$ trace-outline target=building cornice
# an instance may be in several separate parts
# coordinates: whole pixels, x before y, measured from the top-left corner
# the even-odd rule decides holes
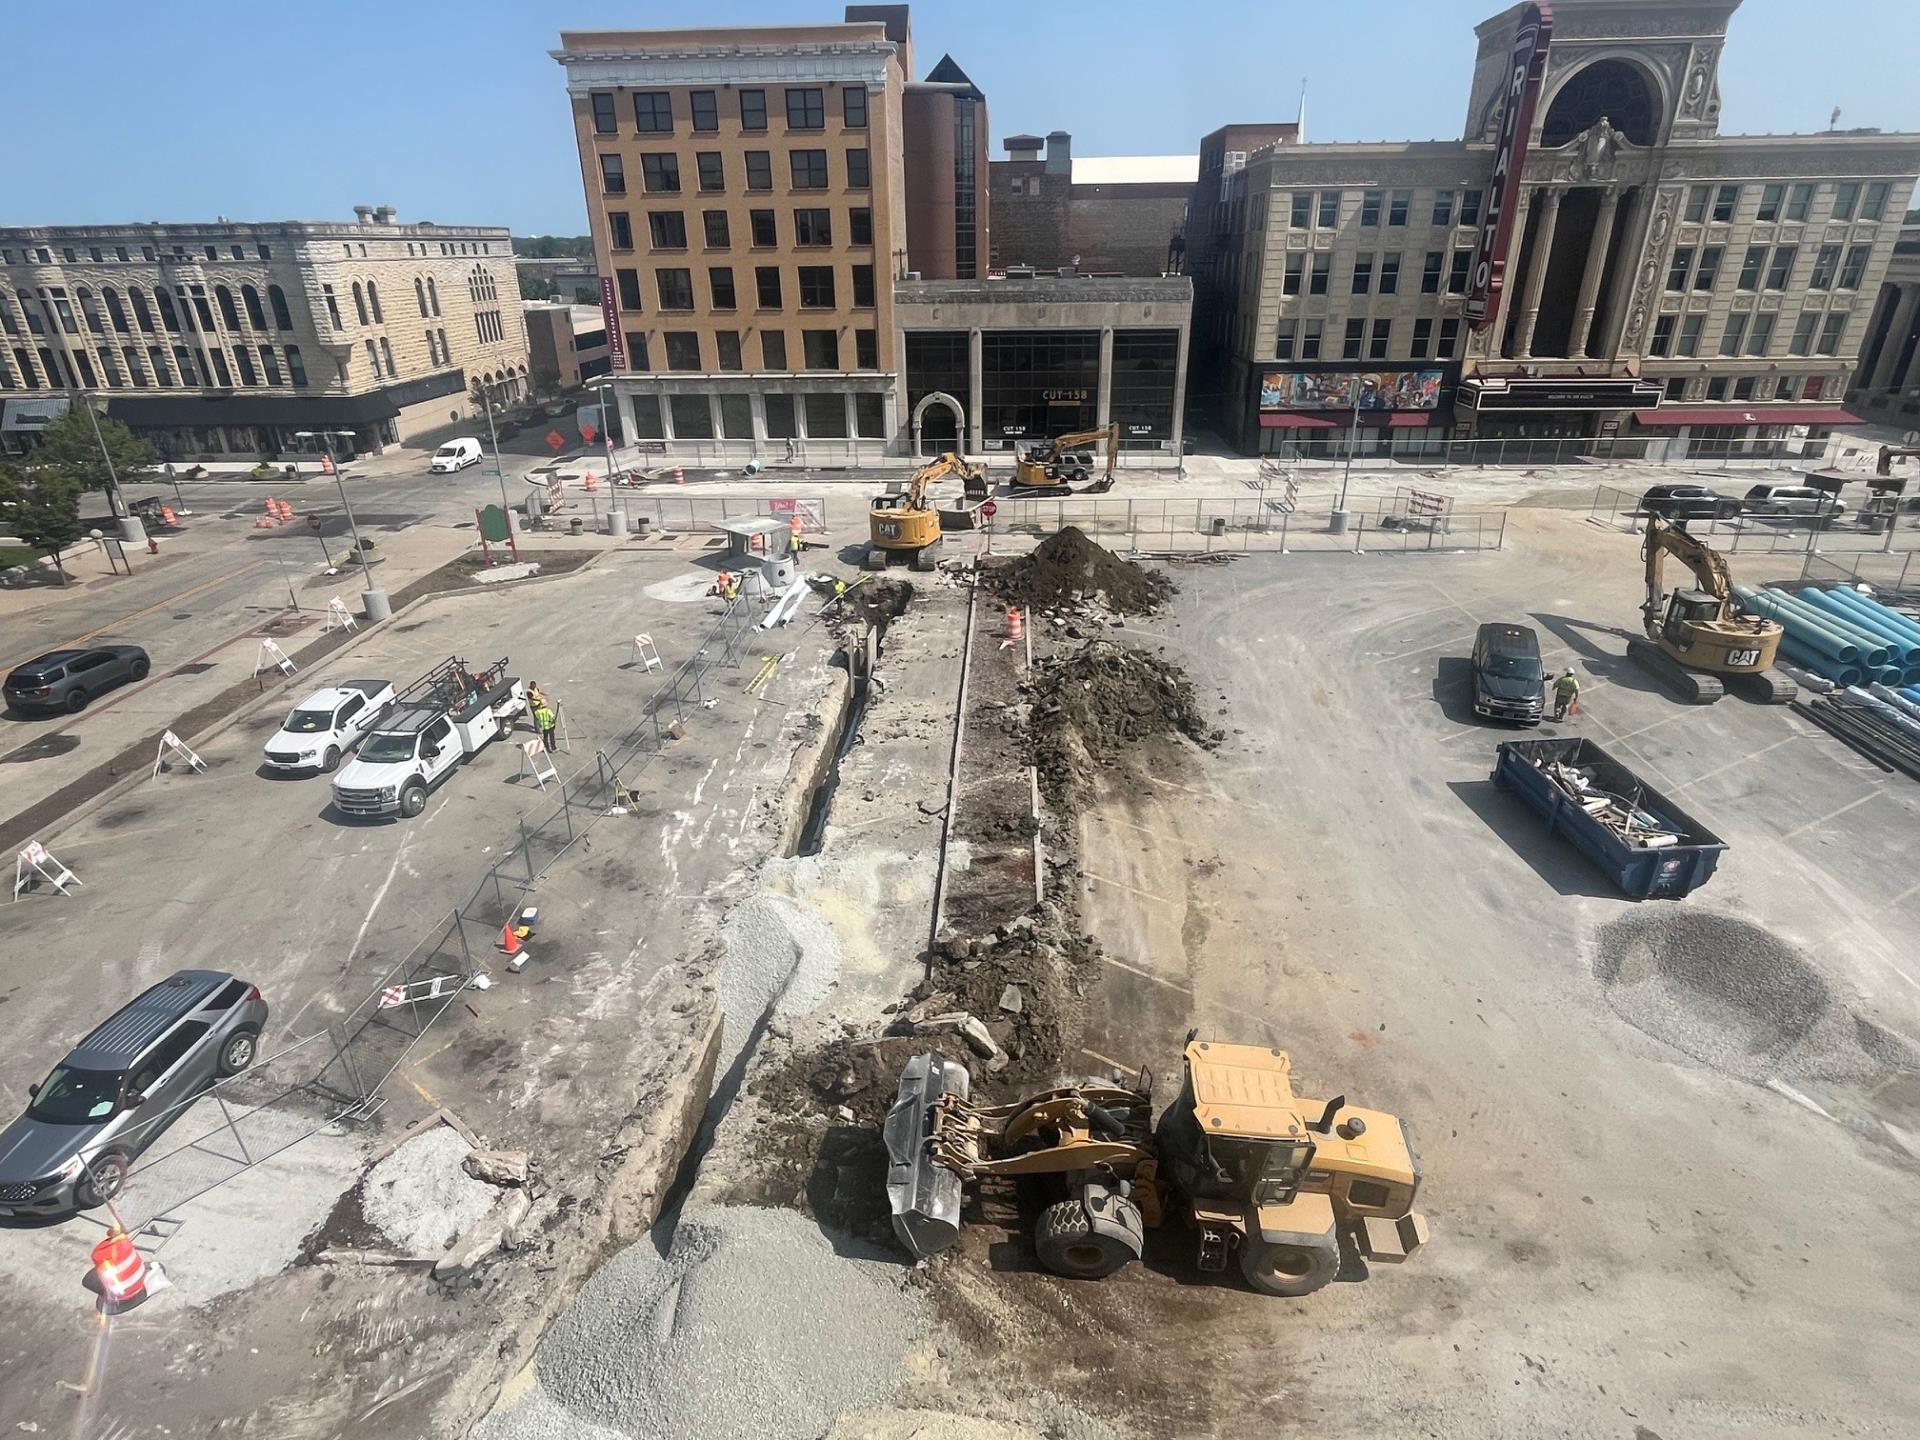
[[[897,74],[896,47],[886,40],[772,45],[719,45],[656,49],[641,46],[554,50],[549,55],[567,71],[566,91],[573,97],[598,89],[711,84],[715,86],[822,82],[863,83],[873,88],[886,85],[890,71]]]

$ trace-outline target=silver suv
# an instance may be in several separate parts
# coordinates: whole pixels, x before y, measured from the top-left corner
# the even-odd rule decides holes
[[[185,969],[158,983],[87,1035],[44,1081],[30,1087],[31,1101],[25,1113],[0,1133],[0,1215],[59,1215],[111,1201],[124,1185],[134,1160],[216,1079],[238,1073],[252,1064],[269,1010],[256,987],[226,972]]]

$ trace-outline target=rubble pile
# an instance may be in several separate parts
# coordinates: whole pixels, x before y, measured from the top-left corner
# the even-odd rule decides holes
[[[1183,735],[1204,748],[1215,747],[1225,736],[1201,714],[1199,698],[1181,666],[1157,654],[1093,640],[1072,653],[1042,662],[1037,668],[1027,723],[1031,752],[1043,793],[1050,802],[1060,803],[1099,766],[1118,762],[1129,745],[1160,736]]]
[[[980,572],[980,584],[1009,604],[1042,611],[1102,606],[1120,614],[1145,614],[1153,612],[1177,592],[1173,582],[1161,572],[1112,554],[1075,526],[1066,526],[1027,554],[1006,561],[988,562]]]

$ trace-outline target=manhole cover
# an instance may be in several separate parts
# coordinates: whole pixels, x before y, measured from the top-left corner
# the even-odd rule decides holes
[[[180,666],[171,672],[171,676],[195,675],[205,673],[215,668],[213,662],[197,662]]]
[[[81,742],[78,736],[67,734],[51,734],[39,738],[1,757],[0,763],[24,763],[67,753],[78,747]]]

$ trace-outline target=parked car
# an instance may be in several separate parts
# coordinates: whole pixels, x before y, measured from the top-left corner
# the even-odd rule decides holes
[[[521,426],[517,421],[511,418],[503,418],[497,422],[495,433],[496,438],[503,440],[517,437],[521,432]]]
[[[1471,658],[1474,712],[1479,716],[1538,725],[1543,715],[1545,676],[1537,635],[1529,626],[1497,622],[1480,625]]]
[[[1728,518],[1738,514],[1742,508],[1739,500],[1723,495],[1709,487],[1691,484],[1670,484],[1652,486],[1642,496],[1641,507],[1644,512],[1669,519]]]
[[[430,462],[430,473],[452,473],[479,463],[482,457],[481,446],[476,438],[462,437],[449,441],[436,451]]]
[[[208,1085],[252,1065],[269,1011],[257,987],[222,970],[183,970],[158,983],[93,1030],[41,1082],[30,1087],[28,1109],[0,1134],[0,1214],[58,1215],[103,1204],[119,1193],[134,1162]]]
[[[292,709],[280,729],[264,744],[264,763],[272,770],[287,773],[315,770],[331,773],[347,753],[373,728],[395,702],[395,689],[390,682],[375,680],[348,680],[312,693]]]
[[[1845,502],[1832,492],[1811,486],[1760,484],[1752,487],[1745,496],[1744,504],[1747,511],[1764,514],[1807,515],[1837,518],[1846,512]]]
[[[143,680],[150,671],[150,660],[143,648],[131,645],[106,645],[51,651],[17,666],[4,681],[4,699],[18,713],[80,712],[91,699],[121,683]]]

